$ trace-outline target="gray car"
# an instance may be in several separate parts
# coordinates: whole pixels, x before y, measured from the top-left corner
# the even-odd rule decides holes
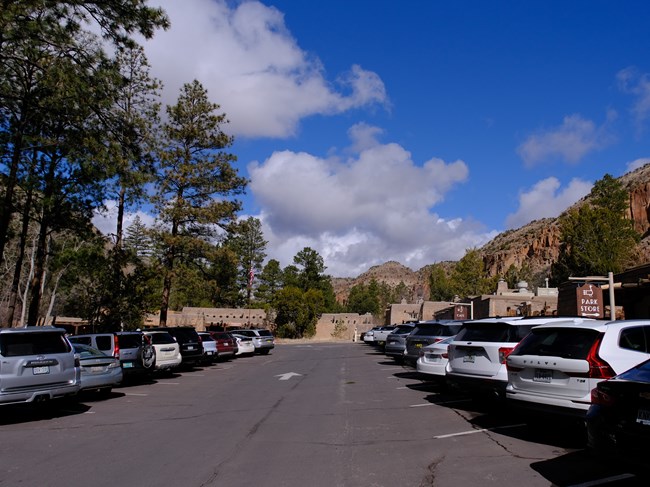
[[[64,397],[77,394],[80,387],[80,367],[72,347],[65,335],[65,330],[47,326],[0,329],[0,404],[23,403]]]
[[[384,351],[386,355],[393,358],[399,362],[403,361],[406,347],[406,338],[415,330],[415,324],[406,324],[398,325],[396,329],[391,332],[386,338],[386,342]]]
[[[411,365],[415,366],[420,354],[422,348],[457,334],[463,325],[463,321],[421,321],[416,324],[416,328],[406,339],[406,347],[404,355],[405,361]]]
[[[113,387],[117,386],[122,382],[123,374],[119,359],[109,356],[94,348],[80,343],[73,343],[72,345],[76,354],[79,358],[81,369],[81,391],[88,391],[97,392],[106,395],[110,393]]]

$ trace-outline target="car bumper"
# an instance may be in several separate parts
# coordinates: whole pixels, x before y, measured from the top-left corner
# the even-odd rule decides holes
[[[420,357],[416,364],[416,368],[419,373],[431,376],[442,378],[446,377],[446,369],[445,371],[446,362],[434,363],[423,361]]]
[[[26,390],[14,392],[0,392],[0,404],[26,403],[43,400],[60,398],[77,394],[80,389],[79,383],[73,384],[63,385],[46,389],[40,389]]]
[[[558,416],[575,417],[584,418],[590,406],[590,395],[586,397],[570,399],[570,398],[527,393],[523,392],[514,392],[506,387],[506,397],[512,407],[523,413],[538,414],[548,414]]]
[[[80,390],[107,388],[113,387],[119,385],[123,379],[123,372],[121,368],[110,369],[110,372],[101,374],[82,374],[81,379],[81,385]]]
[[[446,376],[446,380],[449,386],[461,392],[466,392],[472,394],[483,394],[496,395],[501,398],[505,398],[505,394],[507,383],[507,381],[503,381],[486,377],[464,376],[447,372]]]

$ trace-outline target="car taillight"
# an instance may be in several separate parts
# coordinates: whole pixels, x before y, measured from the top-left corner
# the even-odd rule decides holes
[[[498,353],[499,357],[499,361],[502,365],[506,363],[506,359],[510,353],[514,350],[514,347],[500,347]]]
[[[435,338],[433,342],[433,343],[437,343],[443,340],[443,338]]]
[[[589,364],[589,369],[588,378],[607,379],[615,376],[616,374],[609,364],[598,355],[598,351],[604,335],[600,335],[593,344],[587,356],[587,360]]]
[[[606,392],[597,388],[592,389],[591,394],[591,403],[595,405],[606,406],[610,406],[614,405],[616,401],[615,398]]]
[[[448,359],[448,354],[449,353],[443,352],[441,356],[443,357],[441,358]]]
[[[425,354],[424,350],[420,349],[419,352],[419,357],[423,357]]]
[[[120,350],[119,343],[117,335],[114,335],[114,347],[113,356],[118,359],[120,358]]]

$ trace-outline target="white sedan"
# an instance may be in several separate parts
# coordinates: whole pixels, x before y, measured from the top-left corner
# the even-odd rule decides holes
[[[447,352],[449,343],[455,338],[453,336],[424,347],[420,350],[420,355],[416,363],[416,367],[418,372],[429,376],[433,379],[437,378],[444,379],[446,374],[445,370],[448,360],[448,356]]]
[[[252,338],[241,335],[234,333],[230,334],[236,339],[237,343],[238,351],[236,352],[236,356],[247,355],[253,355],[255,352],[255,348],[253,343]]]

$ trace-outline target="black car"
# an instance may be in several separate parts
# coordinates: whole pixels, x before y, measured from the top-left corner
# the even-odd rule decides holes
[[[150,329],[153,330],[158,330],[165,331],[174,337],[180,347],[180,351],[182,358],[182,365],[194,365],[200,363],[203,358],[203,348],[201,340],[195,328],[190,326],[181,326],[177,327],[161,327]]]
[[[648,447],[650,443],[650,359],[608,380],[598,383],[596,388],[592,390],[591,405],[587,414],[588,447],[591,452],[609,459],[614,458],[647,474],[650,473],[650,465],[648,461]]]

